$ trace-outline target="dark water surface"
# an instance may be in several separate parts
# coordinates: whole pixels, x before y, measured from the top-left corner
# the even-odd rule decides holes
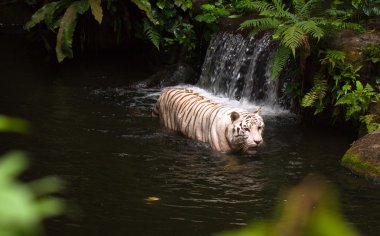
[[[72,218],[64,217],[47,222],[47,235],[184,235],[199,236],[239,227],[252,221],[271,217],[276,201],[283,201],[278,196],[279,191],[294,186],[310,173],[320,173],[339,190],[343,210],[349,222],[358,227],[364,235],[377,235],[380,230],[380,186],[372,184],[351,174],[339,165],[340,158],[353,140],[350,135],[329,129],[305,128],[283,117],[266,117],[265,145],[255,157],[217,154],[207,146],[164,130],[149,113],[157,91],[149,90],[131,91],[122,86],[123,81],[140,79],[147,75],[132,66],[125,67],[122,62],[108,62],[84,66],[72,65],[57,69],[29,61],[25,55],[14,55],[11,48],[1,56],[0,77],[2,81],[0,97],[1,113],[21,116],[32,122],[35,130],[30,137],[6,136],[2,149],[19,148],[28,150],[32,157],[32,166],[26,175],[29,179],[49,175],[58,175],[67,182],[67,188],[61,195],[70,205]],[[147,197],[156,197],[161,200],[152,202],[146,201]]]

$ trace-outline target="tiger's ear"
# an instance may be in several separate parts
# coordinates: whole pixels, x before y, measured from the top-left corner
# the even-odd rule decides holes
[[[231,117],[231,121],[233,122],[237,120],[240,116],[237,112],[233,111],[230,116]]]
[[[261,107],[262,109],[261,105],[260,107],[258,107],[256,111],[253,113],[256,113],[260,115],[261,111]]]

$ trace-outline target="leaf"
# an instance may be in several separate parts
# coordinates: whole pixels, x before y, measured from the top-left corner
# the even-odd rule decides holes
[[[352,0],[352,6],[357,9],[358,9],[362,1],[363,0]]]
[[[255,19],[247,20],[240,24],[240,25],[239,29],[252,28],[257,28],[259,29],[254,29],[259,31],[262,29],[268,29],[277,27],[279,25],[279,21],[277,19],[271,18],[258,18],[260,19]]]
[[[291,52],[288,48],[281,46],[280,46],[273,57],[272,61],[272,65],[270,79],[273,80],[277,79],[280,75],[282,71],[287,64],[290,57]]]
[[[243,15],[239,14],[232,14],[234,15],[229,15],[228,18],[231,19],[236,19],[241,17]]]
[[[144,11],[148,19],[155,25],[159,23],[160,22],[156,19],[155,18],[152,13],[152,10],[150,2],[147,0],[131,0],[140,10]]]
[[[322,28],[319,27],[315,21],[309,20],[311,21],[303,21],[295,24],[295,26],[299,27],[304,31],[310,34],[313,38],[317,38],[318,40],[324,36],[324,32]]]
[[[60,23],[60,27],[57,35],[56,50],[56,54],[58,62],[62,62],[66,57],[72,58],[73,56],[72,45],[73,37],[77,22],[77,14],[79,13],[81,14],[88,10],[89,6],[88,2],[85,0],[76,1],[71,4],[66,10],[62,18]]]
[[[95,19],[96,20],[97,20],[100,25],[102,22],[103,15],[103,11],[101,5],[101,0],[88,0],[91,8],[91,11]]]
[[[305,35],[305,32],[300,28],[295,25],[294,25],[290,27],[285,31],[284,30],[282,41],[281,41],[283,45],[291,49],[293,55],[295,58],[295,50],[302,45],[303,40]]]
[[[23,134],[28,132],[30,127],[28,122],[22,119],[13,117],[3,116],[5,115],[0,115],[0,132],[10,132],[19,133]]]
[[[350,84],[345,84],[342,88],[343,92],[344,90],[346,94],[347,92],[348,91],[352,89],[350,88],[352,88]]]
[[[202,4],[200,8],[205,11],[213,11],[215,8],[215,6],[211,4]]]
[[[361,82],[358,80],[356,82],[356,88],[358,91],[362,91],[363,90],[363,86]]]
[[[236,7],[246,9],[255,10],[259,12],[261,12],[269,10],[275,11],[275,9],[273,5],[264,1],[238,1],[238,6]]]
[[[217,21],[217,17],[212,14],[207,13],[205,14],[198,15],[194,18],[199,22],[203,22],[208,23],[208,24],[213,23]]]
[[[314,85],[310,91],[302,98],[301,105],[303,107],[310,107],[314,106],[315,102],[318,100],[322,100],[326,95],[326,94],[328,87],[327,80],[326,80],[324,75],[319,73],[315,75],[314,80]],[[317,108],[316,113],[318,113],[324,108],[321,105],[319,111]]]
[[[318,4],[317,3],[321,2],[322,3],[325,1],[323,0],[310,0],[306,2],[300,11],[298,15],[303,16],[309,16],[312,9],[314,7]]]
[[[29,21],[25,24],[24,28],[29,31],[30,30],[36,25],[42,21],[43,21],[46,19],[47,15],[52,15],[57,9],[58,3],[60,2],[52,2],[47,4],[46,4],[34,13]]]
[[[160,46],[160,38],[161,38],[159,33],[145,18],[144,23],[144,32],[147,37],[153,44],[158,50]]]
[[[3,184],[9,180],[7,179],[14,178],[20,174],[26,167],[28,165],[28,161],[25,154],[21,152],[17,151],[13,151],[6,154],[6,155],[2,156],[0,163],[0,174],[1,172],[0,179],[0,184]]]
[[[158,197],[152,196],[151,196],[144,199],[146,200],[144,201],[151,202],[162,200]]]
[[[174,4],[178,7],[179,7],[184,11],[185,11],[192,8],[193,4],[191,0],[174,0]]]
[[[354,94],[353,93],[349,93],[342,96],[342,97],[338,99],[338,101],[334,104],[337,105],[350,105],[354,104],[356,99]]]

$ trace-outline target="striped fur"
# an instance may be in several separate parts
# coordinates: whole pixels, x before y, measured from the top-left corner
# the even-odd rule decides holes
[[[189,89],[181,88],[172,88],[162,93],[159,98],[154,109],[153,114],[159,117],[162,124],[173,131],[177,131],[190,138],[209,143],[214,150],[228,153],[235,152],[255,153],[255,148],[263,142],[262,135],[264,128],[264,122],[259,114],[259,110],[252,112],[237,108],[230,108],[210,100],[196,93]]]

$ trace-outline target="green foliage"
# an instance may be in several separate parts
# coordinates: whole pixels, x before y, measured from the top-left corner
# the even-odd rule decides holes
[[[2,115],[0,115],[0,132],[8,132],[19,133],[23,134],[28,132],[30,128],[29,125],[29,123],[22,119],[18,118],[11,117]]]
[[[374,16],[379,16],[380,14],[380,1],[378,0],[352,0],[352,5],[355,9],[359,11],[363,14],[369,17]]]
[[[137,10],[122,0],[59,0],[61,1],[46,2],[31,18],[25,25],[25,29],[31,30],[43,22],[48,29],[57,34],[56,49],[57,60],[60,62],[67,58],[73,58],[73,53],[72,49],[75,32],[79,18],[89,16],[85,13],[90,11],[95,20],[100,24],[103,22],[103,15],[107,14],[111,18],[106,23],[111,22],[118,40],[124,35],[131,35],[149,40],[158,50],[162,46],[180,45],[189,52],[195,48],[197,40],[192,22],[192,13],[193,5],[191,0],[177,0],[173,1],[165,0],[130,0],[140,11],[140,17],[130,13]],[[214,11],[219,15],[224,14],[219,8]]]
[[[160,37],[160,45],[164,46],[166,50],[170,49],[173,46],[180,46],[182,50],[188,57],[192,54],[196,46],[197,38],[195,33],[194,26],[189,16],[192,12],[193,5],[191,0],[178,0],[174,1],[164,0],[159,0],[156,5],[157,9],[154,10],[156,18],[159,20],[159,24],[155,26],[157,32]]]
[[[338,235],[355,236],[359,235],[352,225],[346,222],[338,206],[338,202],[335,191],[320,180],[316,178],[308,177],[298,186],[292,189],[286,196],[282,196],[281,199],[287,199],[277,205],[279,205],[278,215],[274,219],[252,224],[247,227],[234,231],[216,234],[216,236],[265,236],[280,235],[287,236],[300,235],[311,236],[315,235],[334,236]]]
[[[54,177],[48,177],[34,181],[31,183],[24,183],[17,180],[21,172],[25,170],[27,164],[27,160],[25,154],[18,152],[11,152],[2,157],[0,161],[0,235],[18,236],[21,235],[39,235],[42,231],[41,225],[43,220],[48,217],[55,216],[63,212],[63,205],[62,201],[54,197],[47,195],[58,191],[62,185],[61,181]]]
[[[329,70],[332,74],[332,70],[335,68],[336,64],[337,64],[341,66],[344,64],[345,58],[346,56],[344,52],[337,50],[327,50],[322,53],[325,53],[325,57],[320,60],[322,65],[324,65],[324,64],[329,66]]]
[[[277,79],[280,74],[287,64],[291,55],[291,50],[289,50],[289,48],[283,46],[279,46],[275,54],[272,65],[270,79],[272,80]]]
[[[100,24],[102,21],[103,13],[100,0],[79,0],[75,1],[71,0],[62,0],[60,1],[51,2],[44,5],[32,15],[31,19],[25,24],[25,29],[30,30],[40,23],[44,22],[48,29],[57,33],[56,52],[57,59],[60,63],[67,57],[72,59],[73,55],[72,46],[73,42],[73,38],[77,23],[77,14],[82,15],[90,9],[94,17]],[[58,32],[55,31],[58,27]]]
[[[334,50],[327,50],[323,52],[324,56],[321,60],[321,64],[327,68],[328,80],[323,80],[315,79],[314,86],[303,98],[301,105],[304,107],[313,107],[316,109],[315,114],[319,113],[326,107],[333,107],[333,115],[337,116],[343,112],[346,120],[351,119],[358,122],[362,116],[367,112],[370,103],[380,99],[380,93],[375,90],[369,83],[363,84],[359,79],[360,77],[359,72],[362,66],[355,67],[351,64],[345,62],[345,55],[343,52]],[[327,90],[330,94],[330,96],[325,96]],[[322,71],[326,70],[322,67]],[[319,103],[315,103],[318,99]]]
[[[199,22],[204,23],[206,27],[206,29],[202,36],[207,41],[211,39],[212,34],[218,31],[219,29],[219,23],[222,18],[225,17],[229,16],[234,10],[234,9],[233,5],[224,0],[218,0],[216,1],[210,1],[200,6],[201,11],[202,12],[197,15],[196,15],[194,19]],[[230,17],[240,17],[235,15]]]
[[[92,14],[97,22],[98,21],[99,25],[100,24],[102,23],[103,15],[103,10],[101,6],[101,0],[89,0],[89,2],[91,9]]]
[[[313,114],[316,114],[320,112],[324,109],[324,105],[323,101],[326,95],[328,88],[327,80],[326,79],[324,75],[320,73],[318,73],[314,78],[314,84],[311,90],[302,98],[301,105],[303,107],[315,107],[315,113]]]
[[[374,43],[367,45],[364,49],[363,47],[362,51],[367,62],[368,61],[369,61],[375,64],[379,62],[380,62],[380,43]]]
[[[31,18],[25,25],[25,29],[29,31],[33,28],[38,24],[42,22],[44,22],[48,28],[52,31],[54,31],[59,26],[59,22],[60,20],[56,18],[56,13],[67,6],[67,2],[65,1],[57,1],[55,2],[47,3],[34,13]]]
[[[219,1],[212,4],[211,3],[203,4],[201,6],[202,13],[196,16],[195,19],[196,20],[200,22],[204,22],[208,24],[217,23],[220,17],[222,17],[226,16],[230,14],[230,11],[223,5],[221,1]]]
[[[370,84],[367,83],[364,87],[362,84],[358,79],[355,83],[355,87],[347,86],[347,89],[344,88],[346,85],[338,92],[344,92],[336,102],[335,105],[344,107],[346,111],[345,115],[346,119],[354,118],[355,120],[359,120],[360,116],[366,112],[370,103],[376,101],[380,98],[380,94],[375,91]]]
[[[348,22],[345,22],[346,18],[341,16],[350,16],[349,12],[342,10],[337,10],[332,7],[326,9],[321,6],[322,0],[313,0],[307,1],[293,0],[290,8],[281,0],[273,0],[269,1],[242,1],[238,6],[239,9],[244,9],[259,12],[260,18],[250,19],[245,21],[240,25],[240,29],[253,28],[251,34],[254,35],[265,30],[273,30],[272,39],[280,41],[281,46],[289,49],[296,58],[298,50],[300,57],[300,67],[303,68],[302,64],[310,54],[310,43],[317,42],[323,38],[329,31],[339,29],[349,28],[362,29],[360,25]],[[276,78],[279,74],[277,69],[283,67],[283,65],[275,65],[275,63],[284,62],[274,57],[272,64],[272,68],[277,70],[272,72],[272,77]],[[278,56],[283,55],[278,52]]]
[[[153,15],[151,4],[148,0],[131,0],[138,8],[144,11],[148,19],[154,24],[159,24],[158,19],[157,21]]]
[[[380,117],[378,115],[374,114],[370,114],[370,115],[361,116],[360,119],[360,121],[364,124],[366,128],[368,133],[371,133],[378,129],[380,129],[380,123],[376,121],[380,121]]]
[[[144,31],[147,38],[152,42],[154,46],[158,49],[160,48],[160,35],[154,27],[146,20],[144,20]]]
[[[71,3],[66,10],[60,21],[59,29],[57,35],[56,49],[57,61],[62,62],[66,57],[73,58],[72,44],[74,32],[77,24],[77,14],[82,14],[89,9],[89,2],[86,0],[82,0],[80,1],[76,1]]]
[[[54,177],[47,177],[28,183],[20,182],[17,178],[25,169],[27,165],[27,159],[25,154],[21,152],[12,152],[0,157],[0,235],[14,236],[27,235],[40,235],[42,232],[42,221],[49,217],[58,215],[63,212],[63,202],[55,197],[49,196],[49,194],[57,192],[61,188],[62,184],[58,178]],[[29,123],[19,118],[13,118],[4,116],[0,116],[0,132],[7,132],[26,133],[29,129]]]

